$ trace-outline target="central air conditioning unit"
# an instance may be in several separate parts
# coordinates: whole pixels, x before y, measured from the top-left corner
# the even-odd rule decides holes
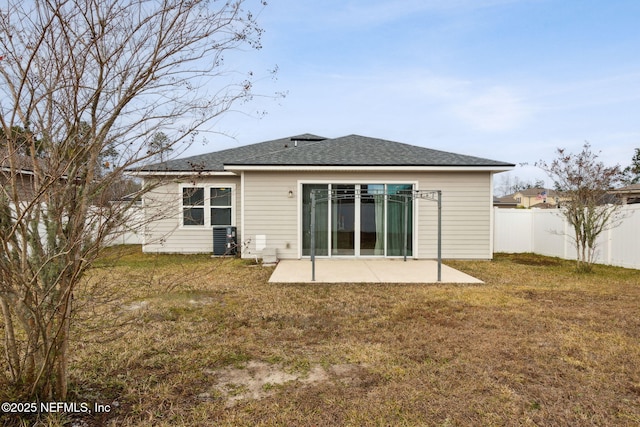
[[[236,255],[237,253],[237,227],[226,226],[224,227],[213,227],[213,256]]]

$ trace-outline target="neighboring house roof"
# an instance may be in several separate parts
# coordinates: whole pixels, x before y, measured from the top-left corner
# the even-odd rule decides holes
[[[501,197],[495,197],[494,195],[493,200],[493,205],[497,207],[517,207],[517,203],[513,197],[507,197],[509,196]]]
[[[514,164],[431,149],[402,143],[356,135],[352,135],[331,139],[309,134],[274,140],[156,164],[143,167],[141,172],[179,172],[222,171],[248,166],[423,166],[452,166],[501,168],[513,168]]]
[[[524,197],[535,197],[542,194],[544,192],[546,193],[546,197],[556,197],[556,196],[560,197],[562,195],[557,192],[553,190],[549,189],[539,188],[528,188],[509,195],[510,197],[514,197],[519,194]]]
[[[615,189],[610,192],[620,194],[627,193],[640,193],[640,183],[638,184],[634,184]]]
[[[640,184],[633,184],[610,191],[610,193],[618,197],[623,199],[623,202],[631,204],[636,203],[640,203]]]
[[[30,156],[18,155],[14,156],[14,168],[12,168],[9,159],[9,155],[6,149],[0,149],[0,171],[5,172],[10,172],[13,170],[20,174],[27,175],[33,175],[34,165],[33,160]]]
[[[0,150],[0,173],[9,174],[14,171],[18,174],[24,176],[33,176],[37,173],[50,177],[66,180],[69,177],[65,174],[56,174],[55,170],[52,169],[46,158],[35,158],[25,155],[16,155],[13,160],[15,161],[12,167],[6,150]]]

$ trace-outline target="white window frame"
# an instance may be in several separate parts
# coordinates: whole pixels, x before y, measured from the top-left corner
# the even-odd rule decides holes
[[[179,185],[179,227],[186,230],[203,229],[211,229],[218,226],[211,225],[211,208],[224,208],[219,206],[212,206],[210,202],[211,188],[231,188],[231,222],[230,226],[236,226],[236,183],[218,182],[215,183],[199,184],[185,183]],[[184,225],[184,218],[183,190],[186,188],[203,188],[204,194],[204,225]]]
[[[388,185],[411,185],[413,190],[420,190],[420,181],[414,179],[398,180],[374,178],[375,179],[311,179],[297,180],[298,198],[298,205],[297,209],[298,221],[298,259],[310,258],[310,255],[303,255],[303,241],[302,236],[303,232],[302,215],[302,206],[303,184],[328,184],[328,189],[332,189],[332,185],[340,184],[361,185],[373,185],[371,184],[385,185],[385,192]],[[412,253],[411,258],[415,259],[419,258],[419,207],[420,203],[412,203],[414,209],[408,214],[413,215],[412,244]],[[402,258],[402,256],[391,255],[387,255],[387,246],[385,241],[384,255],[360,255],[359,252],[355,255],[342,256],[336,255],[331,255],[331,251],[329,247],[329,255],[321,256],[315,255],[319,258],[387,258],[391,259],[396,258]],[[329,202],[328,220],[331,225],[331,200]],[[331,227],[328,228],[328,242],[331,242]],[[385,219],[384,232],[386,236],[387,231],[387,224]],[[385,218],[387,218],[387,205],[385,202]],[[356,217],[360,215],[358,206],[358,210]],[[356,236],[359,245],[359,236]]]
[[[233,194],[234,190],[228,186],[219,185],[215,186],[211,186],[207,188],[208,193],[209,197],[209,212],[210,216],[209,221],[210,226],[215,227],[233,226],[234,224],[233,213],[234,215],[233,206]],[[212,198],[211,195],[211,189],[229,189],[231,193],[229,199],[229,205],[224,205],[218,206],[211,203]],[[216,209],[225,210],[230,209],[230,224],[211,224],[213,218],[212,211]]]
[[[180,226],[186,228],[202,228],[207,223],[205,218],[206,212],[206,190],[203,186],[195,185],[197,186],[186,185],[182,185],[179,190],[180,204]],[[202,189],[203,195],[203,201],[202,205],[184,205],[184,189]],[[202,209],[203,224],[185,224],[185,209]]]

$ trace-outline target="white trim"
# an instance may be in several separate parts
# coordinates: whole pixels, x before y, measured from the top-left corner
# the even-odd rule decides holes
[[[241,187],[240,192],[240,201],[241,199],[240,213],[241,217],[240,222],[241,226],[240,227],[240,232],[242,241],[246,241],[246,236],[244,236],[245,224],[245,176],[244,172],[241,172],[240,179],[240,183]],[[243,256],[245,254],[240,254]]]
[[[179,229],[186,230],[211,230],[214,226],[210,224],[211,220],[211,206],[209,203],[210,198],[209,194],[211,188],[222,188],[227,187],[231,188],[231,222],[230,226],[236,226],[236,184],[227,182],[216,182],[212,183],[181,183],[178,185],[179,209]],[[184,225],[184,211],[182,203],[183,192],[183,188],[204,188],[204,205],[202,206],[204,210],[204,225]]]
[[[7,173],[11,173],[15,171],[17,175],[36,176],[36,172],[34,170],[22,169],[13,169],[7,166],[0,166],[0,172]],[[55,176],[51,174],[45,172],[46,177],[64,180],[68,179],[66,174],[59,176]]]
[[[516,166],[354,166],[296,166],[274,165],[267,165],[263,166],[257,165],[224,165],[225,171],[352,171],[361,172],[365,171],[378,172],[411,172],[420,171],[447,172],[454,171],[458,172],[463,171],[475,172],[480,171],[486,171],[503,172],[513,170]]]
[[[361,208],[362,202],[362,198],[361,196],[357,202],[354,199],[354,246],[353,250],[354,252],[354,256],[359,257],[361,256],[361,245],[362,223]],[[360,195],[362,195],[362,184],[355,184],[353,188],[357,190],[355,191],[360,191]],[[384,257],[384,250],[383,255]]]
[[[383,253],[383,257],[387,257],[388,247],[388,226],[389,222],[388,218],[389,212],[388,214],[389,205],[388,198],[383,205],[383,216],[384,220],[383,226],[384,242]],[[386,192],[386,185],[383,185],[383,192]]]
[[[365,178],[353,179],[346,179],[342,180],[338,178],[326,179],[304,179],[298,180],[298,184],[358,184],[362,185],[375,184],[393,184],[391,185],[407,184],[418,185],[418,181],[414,180],[386,180],[383,178],[369,179]]]
[[[0,171],[3,172],[9,172],[9,173],[15,170],[17,174],[22,175],[27,175],[34,176],[35,174],[36,173],[32,170],[22,169],[13,169],[10,167],[4,166],[0,166]]]
[[[297,230],[298,252],[298,259],[309,258],[311,257],[303,255],[303,241],[302,206],[303,184],[326,184],[329,186],[333,184],[376,185],[396,185],[406,184],[411,185],[414,190],[419,190],[419,180],[392,180],[378,179],[374,180],[362,179],[351,179],[341,180],[336,178],[332,179],[314,179],[297,179]],[[387,203],[385,203],[384,222],[384,226],[385,242],[383,255],[360,255],[360,238],[359,233],[354,233],[354,255],[331,255],[331,226],[328,227],[328,255],[324,256],[316,255],[316,257],[323,258],[390,258],[403,258],[403,256],[391,256],[387,255],[387,243],[386,239],[387,231]],[[412,252],[411,258],[417,259],[419,253],[418,246],[419,212],[417,207],[420,203],[412,203]],[[357,224],[360,220],[359,210],[362,208],[357,203],[354,207],[354,219]],[[328,223],[332,224],[332,214],[331,203],[329,203],[328,212]]]
[[[302,231],[303,227],[302,220],[302,195],[302,184],[300,180],[297,180],[296,187],[296,195],[297,201],[296,206],[297,214],[297,253],[297,258],[302,260],[302,250],[303,236]]]
[[[488,259],[493,259],[494,237],[494,218],[493,195],[494,197],[493,182],[494,174],[492,173],[489,178],[490,178],[489,188],[490,190],[489,202],[490,204],[490,214],[489,247],[489,253]]]
[[[302,185],[307,184],[358,184],[362,185],[373,184],[379,184],[383,185],[390,184],[411,184],[417,190],[419,186],[419,180],[387,180],[383,178],[379,179],[369,180],[365,178],[340,180],[332,179],[316,179],[311,178],[307,179],[297,179],[298,197],[298,201],[297,205],[298,217],[298,259],[309,258],[309,256],[303,256],[302,225]],[[413,203],[413,210],[414,220],[412,238],[412,249],[413,253],[412,258],[417,258],[419,252],[417,248],[418,222],[418,212],[416,209],[418,203]],[[395,258],[386,254],[387,250],[386,239],[383,256],[368,256],[374,258]],[[331,227],[328,227],[328,242],[331,242]],[[386,237],[387,232],[387,221],[385,219],[384,231]],[[329,209],[328,216],[329,223],[331,223],[331,209]],[[329,258],[333,257],[332,255],[322,256],[316,256],[320,257]],[[385,218],[387,218],[387,207],[385,203]],[[353,258],[359,256],[352,256],[343,256]]]

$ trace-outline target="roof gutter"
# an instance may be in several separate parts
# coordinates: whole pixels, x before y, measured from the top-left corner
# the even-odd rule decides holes
[[[127,175],[140,177],[151,176],[191,176],[195,175],[206,176],[236,176],[237,174],[233,172],[229,171],[201,171],[194,170],[190,171],[127,171],[125,172]]]
[[[458,172],[465,171],[474,172],[478,171],[497,172],[509,171],[514,169],[516,165],[492,166],[376,166],[372,165],[368,166],[342,166],[320,165],[292,165],[288,166],[276,165],[225,165],[225,171],[356,171],[379,172],[405,171],[418,172]]]

